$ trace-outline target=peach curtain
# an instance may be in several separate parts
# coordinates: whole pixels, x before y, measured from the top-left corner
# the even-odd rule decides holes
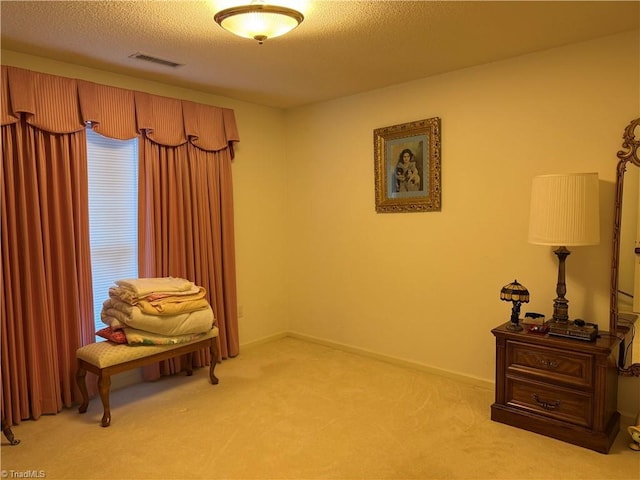
[[[9,67],[2,66],[2,101],[0,116],[2,131],[2,268],[1,347],[2,412],[10,424],[60,410],[79,398],[75,385],[75,349],[94,340],[89,240],[86,143],[84,127],[89,125],[103,135],[120,139],[140,138],[140,276],[182,275],[206,287],[221,333],[219,339],[223,359],[238,353],[231,175],[233,143],[239,140],[233,111]],[[197,364],[208,363],[207,352],[202,352]]]
[[[138,126],[141,131],[139,195],[141,207],[139,221],[139,251],[145,253],[140,262],[140,276],[147,277],[177,276],[190,279],[208,290],[219,330],[220,351],[222,358],[237,356],[239,350],[236,291],[231,164],[232,154],[226,138],[229,133],[236,137],[235,127],[225,117],[225,111],[221,109],[211,113],[208,107],[178,100],[138,93],[136,95]],[[163,373],[172,373],[180,367],[172,361],[166,361],[160,368],[150,367],[145,370],[145,378],[152,379]],[[174,123],[162,123],[155,120],[185,116],[184,128],[180,128]],[[196,360],[199,365],[208,360],[208,352],[203,352],[204,357]],[[219,134],[206,136],[208,130]]]
[[[75,351],[82,344],[91,342],[93,337],[93,317],[88,226],[87,165],[84,128],[73,96],[74,84],[72,80],[48,76],[34,76],[25,71],[2,68],[2,278],[1,336],[2,358],[2,410],[9,423],[18,423],[22,419],[60,411],[63,406],[71,406],[75,397]]]

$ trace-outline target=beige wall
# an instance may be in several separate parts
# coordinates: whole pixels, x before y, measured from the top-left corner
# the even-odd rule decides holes
[[[638,31],[538,53],[292,110],[283,111],[6,51],[1,52],[5,64],[232,108],[236,113],[241,137],[233,167],[237,257],[241,344],[248,344],[286,331],[485,381],[494,380],[494,345],[490,329],[509,318],[510,305],[499,301],[499,288],[516,278],[530,290],[533,300],[522,309],[550,314],[557,275],[557,261],[550,248],[526,243],[530,181],[535,174],[596,171],[601,179],[601,246],[573,248],[567,263],[567,283],[570,315],[598,323],[605,328],[608,323],[610,239],[615,168],[623,127],[640,113]],[[376,215],[374,205],[372,129],[435,116],[442,118],[442,212]],[[635,385],[628,382],[621,386],[620,411],[631,412],[639,402]]]
[[[601,183],[601,245],[593,247],[575,247],[567,262],[567,286],[571,317],[598,323],[606,331],[608,326],[613,184],[623,128],[640,113],[639,45],[637,32],[550,50],[289,111],[287,117],[288,187],[288,285],[291,326],[297,333],[488,381],[494,377],[494,342],[490,329],[509,319],[510,305],[499,300],[500,287],[516,279],[531,290],[531,303],[522,310],[551,314],[557,276],[557,260],[551,248],[527,244],[528,213],[531,178],[537,174],[572,172],[599,172]],[[377,215],[374,208],[373,129],[435,116],[442,118],[442,212]]]

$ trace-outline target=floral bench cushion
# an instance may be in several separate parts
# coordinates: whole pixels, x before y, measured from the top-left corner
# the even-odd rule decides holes
[[[79,348],[76,353],[76,357],[89,363],[99,368],[104,368],[153,355],[159,353],[166,352],[195,342],[199,342],[206,339],[218,336],[218,328],[214,327],[208,332],[199,336],[190,342],[167,345],[139,345],[117,344],[109,341],[97,342]]]

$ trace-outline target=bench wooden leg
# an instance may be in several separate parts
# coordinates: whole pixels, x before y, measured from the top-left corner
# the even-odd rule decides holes
[[[187,361],[186,368],[186,372],[187,376],[192,376],[193,372],[193,366],[192,368],[193,362],[193,352],[191,352],[186,354],[186,363]]]
[[[20,443],[20,440],[16,439],[15,438],[10,425],[9,424],[3,417],[2,420],[2,432],[7,439],[9,441],[10,445],[16,445]]]
[[[217,377],[215,376],[214,372],[218,359],[217,337],[215,337],[211,339],[210,348],[210,369],[209,374],[212,385],[216,385],[219,381]]]
[[[85,413],[87,410],[89,402],[89,398],[87,389],[86,384],[86,378],[87,370],[79,365],[76,374],[76,382],[82,395],[83,402],[79,407],[79,413]]]
[[[99,374],[98,385],[99,392],[103,406],[104,411],[103,416],[101,422],[102,427],[109,427],[111,419],[110,406],[110,388],[111,384],[110,375],[103,372]]]

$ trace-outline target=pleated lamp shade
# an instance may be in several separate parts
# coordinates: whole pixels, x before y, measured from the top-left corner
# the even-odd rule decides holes
[[[532,187],[529,232],[528,241],[533,244],[557,246],[574,246],[597,245],[600,241],[599,212],[599,182],[597,173],[574,173],[564,174],[545,175],[534,177]]]

